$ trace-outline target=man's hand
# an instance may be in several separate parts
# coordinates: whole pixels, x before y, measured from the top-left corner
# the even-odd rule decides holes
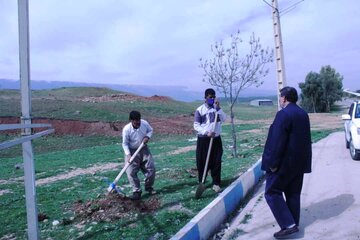
[[[131,158],[131,154],[129,154],[125,156],[125,162],[131,163],[129,162]]]
[[[215,132],[208,132],[207,135],[209,137],[215,137]]]
[[[147,136],[146,135],[143,139],[143,143],[146,144],[149,140],[150,138]]]
[[[220,108],[220,103],[218,99],[216,97],[215,101],[214,106],[215,104],[215,108]]]

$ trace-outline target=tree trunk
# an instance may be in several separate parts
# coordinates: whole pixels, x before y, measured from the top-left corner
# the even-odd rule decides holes
[[[313,112],[316,113],[316,106],[315,101],[313,96],[312,100],[313,106]]]
[[[231,129],[233,141],[232,150],[232,155],[234,158],[237,157],[237,151],[236,142],[237,144],[236,137],[236,133],[234,121],[234,115],[232,106],[230,107],[231,123]]]
[[[330,101],[327,101],[326,104],[326,112],[330,112]]]

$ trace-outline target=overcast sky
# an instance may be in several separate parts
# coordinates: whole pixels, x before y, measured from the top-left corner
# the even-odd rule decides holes
[[[191,90],[201,90],[210,85],[202,83],[202,71],[198,66],[200,57],[206,58],[210,56],[210,47],[215,41],[226,40],[233,33],[240,29],[243,40],[247,40],[252,32],[261,39],[262,45],[274,48],[271,8],[262,0],[192,0],[154,1],[140,0],[136,1],[112,0],[29,0],[30,29],[31,79],[36,80],[85,82],[96,83],[186,86]],[[298,4],[295,8],[281,16],[281,21],[286,71],[288,85],[297,87],[299,82],[304,82],[306,74],[312,71],[319,72],[322,66],[331,64],[344,78],[343,82],[344,88],[360,89],[360,0],[305,0]],[[0,79],[19,79],[17,4],[17,0],[0,0]],[[275,63],[268,65],[271,70],[261,89],[276,89],[277,85]],[[300,0],[279,0],[279,7],[282,12]],[[246,49],[250,46],[246,43],[241,46]]]

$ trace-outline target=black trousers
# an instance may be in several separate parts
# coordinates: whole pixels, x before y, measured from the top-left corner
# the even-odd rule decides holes
[[[220,136],[217,137],[214,137],[211,151],[208,166],[208,170],[205,174],[207,175],[208,171],[211,170],[212,182],[215,185],[221,185],[221,160],[223,152],[222,141]],[[211,137],[197,137],[196,159],[198,172],[198,178],[199,184],[202,180],[208,151]]]
[[[275,218],[281,229],[283,229],[293,224],[299,226],[300,214],[300,196],[302,188],[303,182],[303,173],[299,174],[291,174],[279,175],[276,173],[266,173],[266,181],[265,198]]]

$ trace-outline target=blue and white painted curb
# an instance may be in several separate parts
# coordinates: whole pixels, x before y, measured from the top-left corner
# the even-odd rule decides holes
[[[219,227],[232,212],[236,209],[240,202],[253,187],[257,184],[264,173],[261,169],[261,158],[256,163],[228,187],[216,198],[207,206],[202,210],[171,238],[171,240],[188,240],[207,239],[218,230]]]

